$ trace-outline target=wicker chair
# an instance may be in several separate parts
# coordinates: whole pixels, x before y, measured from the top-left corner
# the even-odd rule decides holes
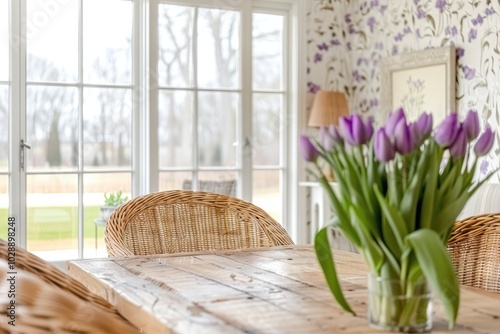
[[[13,275],[6,260],[0,258],[0,313],[2,317],[0,324],[0,330],[4,333],[30,334],[53,333],[100,333],[113,334],[138,333],[140,332],[114,312],[102,308],[91,302],[83,300],[71,293],[48,283],[40,277],[23,270],[16,269]],[[13,291],[15,296],[9,295],[8,291]],[[15,304],[10,304],[13,299]]]
[[[121,318],[115,308],[108,302],[90,291],[82,284],[60,270],[51,264],[45,261],[24,249],[19,247],[15,247],[15,254],[9,251],[8,244],[5,240],[0,240],[0,260],[7,261],[14,259],[15,270],[24,272],[36,276],[42,286],[51,286],[58,290],[62,291],[80,300],[84,303],[92,306],[92,308],[104,314],[110,314],[117,318],[124,324],[121,328],[133,328],[125,319]],[[135,329],[132,331],[130,330],[123,333],[138,333],[139,331]],[[28,330],[26,333],[35,333],[35,331]],[[16,326],[16,331],[20,328]],[[1,309],[5,312],[4,308]]]
[[[199,180],[197,183],[197,191],[211,192],[230,196],[235,197],[236,195],[236,190],[237,182],[235,178],[230,180],[223,180],[219,181],[207,180]],[[193,190],[192,180],[184,180],[182,187],[183,190]]]
[[[109,256],[145,255],[212,250],[237,249],[260,247],[265,247],[294,244],[283,227],[259,207],[239,199],[224,195],[206,192],[196,192],[184,190],[171,190],[144,195],[124,203],[115,210],[108,221],[105,230],[105,242]]]
[[[457,222],[448,243],[447,247],[456,271],[459,282],[464,285],[475,287],[494,292],[500,293],[500,213],[495,214],[484,214],[473,216]]]

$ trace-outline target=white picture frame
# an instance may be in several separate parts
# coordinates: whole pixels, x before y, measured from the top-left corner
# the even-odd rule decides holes
[[[405,110],[408,121],[415,121],[422,112],[432,113],[434,125],[440,124],[449,113],[456,111],[456,84],[456,53],[453,45],[444,47],[406,53],[382,59],[380,68],[381,78],[381,116],[384,121],[389,113],[401,107]]]

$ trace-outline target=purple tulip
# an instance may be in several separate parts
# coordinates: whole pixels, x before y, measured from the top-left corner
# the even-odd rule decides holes
[[[376,134],[374,145],[374,152],[377,159],[382,162],[387,162],[392,160],[395,156],[395,149],[385,131],[385,127],[380,127]]]
[[[475,145],[474,150],[477,156],[483,156],[487,154],[489,152],[493,145],[494,141],[494,136],[492,131],[490,127],[488,125],[485,130],[481,136],[478,139]]]
[[[339,143],[337,144],[343,145],[344,140],[339,131],[337,127],[337,126],[333,125],[333,124],[328,127],[328,131],[331,137],[333,138],[334,142]]]
[[[422,136],[424,138],[428,136],[432,131],[433,123],[433,119],[432,114],[423,113],[419,118],[416,123],[417,124],[417,128],[419,132]]]
[[[466,130],[462,127],[460,127],[456,136],[455,140],[451,145],[449,149],[450,151],[450,155],[455,158],[460,158],[464,156],[467,148],[467,137]]]
[[[467,136],[468,140],[470,141],[476,138],[479,134],[479,119],[476,110],[471,109],[467,114],[463,122],[463,126],[465,129]]]
[[[412,141],[415,147],[421,144],[423,137],[418,128],[418,126],[417,122],[414,122],[408,125],[409,127],[410,133],[412,137]]]
[[[386,124],[385,128],[385,132],[390,136],[392,136],[393,135],[397,124],[403,119],[406,124],[406,117],[402,108],[400,108],[395,111],[390,113],[389,114]]]
[[[339,126],[343,136],[348,143],[352,145],[361,145],[369,141],[373,133],[373,126],[370,120],[364,122],[360,115],[355,114],[348,117],[341,117],[339,121]]]
[[[414,145],[418,145],[429,136],[432,130],[432,126],[433,120],[431,114],[423,113],[416,122],[409,124],[411,134],[412,136]]]
[[[329,150],[333,149],[334,144],[332,136],[329,134],[328,129],[327,127],[322,127],[321,126],[320,131],[321,142],[324,148],[329,151]]]
[[[414,146],[413,139],[409,127],[406,123],[406,121],[400,120],[397,124],[394,130],[394,142],[396,151],[404,155],[409,153],[413,150]]]
[[[374,128],[373,123],[374,125],[374,119],[373,117],[369,117],[364,123],[365,133],[367,143],[372,137],[374,132]]]
[[[445,119],[436,130],[435,139],[438,145],[442,147],[448,147],[454,142],[459,130],[460,125],[458,121],[457,113],[452,113],[445,118]]]
[[[299,151],[305,161],[310,162],[312,162],[316,160],[319,154],[319,152],[312,142],[311,141],[309,137],[302,134],[299,138]]]

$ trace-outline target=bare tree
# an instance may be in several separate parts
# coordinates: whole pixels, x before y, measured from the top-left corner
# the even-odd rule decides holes
[[[238,46],[233,44],[233,36],[239,28],[239,21],[234,12],[214,10],[199,10],[199,15],[207,25],[202,27],[197,22],[193,22],[193,8],[166,5],[161,7],[159,21],[160,37],[159,60],[159,69],[165,73],[159,73],[160,82],[167,86],[188,86],[194,80],[191,63],[191,40],[193,24],[198,24],[198,29],[207,29],[212,37],[215,65],[217,75],[212,79],[216,87],[235,88],[234,84],[237,67]],[[197,126],[200,146],[204,149],[200,152],[201,164],[219,166],[235,154],[232,146],[236,131],[233,95],[226,93],[203,93],[203,99],[199,100],[199,108],[203,110],[203,115],[199,115],[200,122]],[[187,124],[193,111],[191,104],[187,103],[179,110],[179,102],[170,97],[165,108],[169,110],[166,120],[169,126],[167,130],[160,131],[161,145],[165,146],[168,157],[176,157],[175,148],[190,142],[185,136],[193,136],[190,131],[182,131],[182,128],[174,124]],[[199,46],[198,60],[205,58],[204,52]],[[198,66],[198,72],[206,70],[202,66]],[[192,147],[185,147],[184,151],[190,151]]]
[[[130,121],[131,99],[130,90],[121,88],[91,88],[95,93],[94,97],[98,103],[98,112],[92,111],[88,111],[91,116],[85,118],[85,123],[84,125],[86,136],[85,140],[90,143],[95,143],[99,149],[94,153],[93,158],[88,157],[87,161],[91,161],[96,165],[101,165],[106,166],[112,163],[119,165],[125,165],[130,163],[130,157],[125,155],[125,145],[130,147],[131,139],[131,125]],[[92,70],[96,73],[98,77],[103,78],[106,82],[117,83],[126,82],[130,77],[130,72],[129,67],[122,67],[118,65],[120,59],[126,51],[118,49],[107,49],[105,58],[99,58],[94,61]],[[90,151],[86,154],[92,154]],[[85,101],[89,103],[92,101]]]
[[[62,166],[61,140],[69,141],[69,138],[61,138],[61,129],[67,124],[61,124],[62,121],[71,121],[71,117],[64,117],[63,113],[65,106],[72,103],[72,94],[66,89],[62,87],[50,86],[39,86],[29,85],[28,88],[28,135],[33,143],[45,143],[45,158],[41,161],[37,159],[30,162],[34,165],[43,166],[46,162],[52,167]],[[38,71],[38,76],[44,78],[50,82],[56,82],[60,81],[61,73],[52,63],[43,58],[31,56],[28,59],[28,68]]]
[[[0,86],[0,164],[3,163],[3,158],[7,159],[9,150],[8,142],[9,128],[8,129],[9,123],[9,103],[8,86]]]
[[[161,85],[172,86],[182,84],[187,86],[191,81],[190,63],[192,51],[190,37],[193,20],[193,15],[192,10],[188,9],[180,10],[178,6],[160,5],[159,22],[159,32],[160,36],[159,43],[159,71],[164,71],[157,75]],[[192,135],[191,131],[183,131],[182,124],[186,121],[190,119],[192,112],[188,97],[182,106],[178,106],[182,102],[174,100],[176,96],[175,92],[166,92],[167,96],[162,100],[166,102],[163,112],[168,112],[166,122],[170,127],[161,126],[159,130],[159,144],[166,153],[166,157],[162,157],[169,162],[176,161],[172,158],[177,156],[175,149],[179,146],[187,146],[190,141],[189,139]],[[191,147],[184,147],[183,152],[190,152]],[[177,159],[186,159],[184,155]]]

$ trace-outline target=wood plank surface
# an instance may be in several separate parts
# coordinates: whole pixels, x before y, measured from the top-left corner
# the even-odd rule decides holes
[[[367,292],[367,267],[359,254],[335,250],[334,256],[345,295],[356,315],[345,312],[337,304],[327,287],[312,247],[308,245],[232,251],[227,251],[82,260],[69,261],[67,272],[116,306],[120,313],[145,333],[356,333],[383,333],[368,326],[366,310]],[[463,287],[461,291],[461,304],[457,324],[452,333],[500,333],[500,295]],[[433,333],[449,333],[443,307],[439,301],[434,299]]]

